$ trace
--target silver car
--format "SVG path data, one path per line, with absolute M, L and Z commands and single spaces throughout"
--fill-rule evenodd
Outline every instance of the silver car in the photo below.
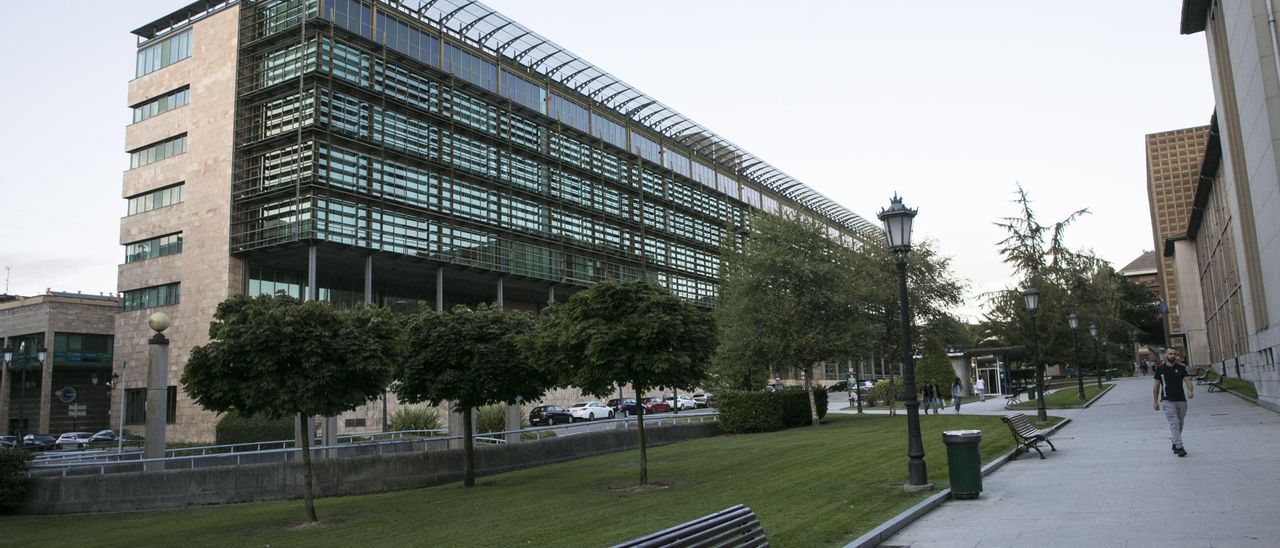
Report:
M 85 448 L 92 438 L 93 434 L 88 432 L 69 432 L 61 435 L 55 443 L 56 447 L 62 449 L 81 449 Z

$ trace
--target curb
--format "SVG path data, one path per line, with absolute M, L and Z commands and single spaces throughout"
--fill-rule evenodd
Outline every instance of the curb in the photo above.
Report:
M 904 528 L 950 499 L 951 489 L 946 488 L 918 503 L 847 544 L 843 548 L 875 548 Z M 981 468 L 981 472 L 984 477 L 989 475 L 1012 459 L 1019 449 L 1016 447 Z M 1066 418 L 1049 429 L 1051 435 L 1071 422 L 1071 418 Z
M 1091 406 L 1095 402 L 1114 388 L 1115 386 L 1114 381 L 1112 383 L 1105 385 L 1103 390 L 1087 402 L 1084 404 L 1082 408 L 1087 408 Z

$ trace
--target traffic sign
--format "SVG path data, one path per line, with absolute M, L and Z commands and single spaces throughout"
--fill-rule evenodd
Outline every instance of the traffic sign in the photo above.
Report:
M 82 417 L 87 415 L 87 406 L 84 404 L 68 404 L 68 416 L 73 417 Z

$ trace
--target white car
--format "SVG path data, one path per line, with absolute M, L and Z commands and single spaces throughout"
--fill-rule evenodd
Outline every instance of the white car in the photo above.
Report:
M 56 447 L 62 449 L 83 449 L 89 443 L 94 433 L 86 432 L 68 432 L 60 435 L 55 444 Z
M 688 396 L 684 395 L 680 395 L 676 397 L 668 397 L 664 400 L 675 409 L 682 410 L 697 409 L 698 405 L 696 401 Z
M 713 394 L 709 392 L 703 393 L 697 393 L 692 396 L 692 398 L 698 407 L 704 408 L 709 406 L 708 401 L 712 398 Z
M 587 420 L 587 421 L 614 417 L 614 410 L 602 403 L 597 401 L 581 402 L 573 404 L 568 411 L 574 421 Z

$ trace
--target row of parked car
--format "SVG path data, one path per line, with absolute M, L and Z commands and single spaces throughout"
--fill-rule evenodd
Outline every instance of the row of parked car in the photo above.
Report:
M 638 402 L 633 398 L 622 398 L 609 400 L 606 404 L 596 401 L 578 402 L 567 408 L 556 405 L 544 405 L 533 408 L 529 414 L 529 422 L 531 426 L 544 426 L 602 419 L 609 419 L 638 414 L 641 406 L 646 414 L 671 412 L 673 409 L 688 410 L 707 407 L 711 393 L 695 393 L 697 394 L 663 398 L 653 397 L 643 398 Z
M 61 434 L 57 439 L 48 434 L 26 434 L 19 444 L 17 436 L 10 435 L 0 436 L 0 449 L 12 449 L 17 448 L 38 451 L 58 449 L 83 449 L 94 444 L 108 445 L 115 444 L 118 440 L 115 430 L 105 429 L 95 433 L 87 432 L 69 432 Z M 132 432 L 125 430 L 125 440 L 130 442 L 143 441 L 143 437 Z

